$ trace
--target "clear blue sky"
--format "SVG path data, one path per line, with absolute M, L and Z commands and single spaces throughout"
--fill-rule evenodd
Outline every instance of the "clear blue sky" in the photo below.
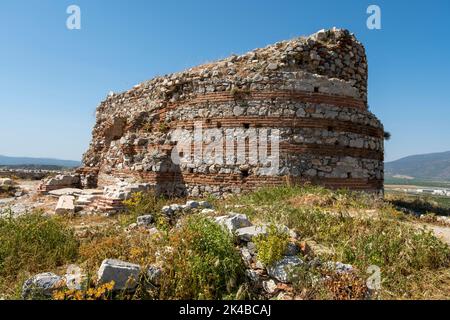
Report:
M 369 100 L 370 108 L 384 123 L 387 131 L 392 132 L 392 140 L 386 144 L 386 159 L 392 160 L 406 155 L 450 150 L 450 91 L 449 85 L 450 65 L 450 0 L 410 1 L 367 1 L 363 0 L 329 1 L 280 0 L 276 1 L 248 0 L 207 1 L 91 0 L 0 0 L 0 155 L 53 157 L 79 160 L 88 145 L 93 124 L 95 108 L 110 90 L 120 92 L 154 76 L 182 70 L 191 66 L 225 57 L 232 53 L 240 53 L 278 41 L 312 33 L 323 28 L 337 27 L 350 29 L 366 46 L 370 69 Z M 82 30 L 72 32 L 66 28 L 66 8 L 71 4 L 80 5 L 82 12 Z M 369 4 L 378 4 L 382 10 L 382 30 L 368 30 L 366 26 L 366 10 Z

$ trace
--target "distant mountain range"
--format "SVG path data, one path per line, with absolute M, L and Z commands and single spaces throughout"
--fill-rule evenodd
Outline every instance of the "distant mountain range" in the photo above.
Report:
M 410 156 L 394 161 L 385 163 L 385 174 L 387 178 L 395 178 L 408 180 L 413 179 L 433 181 L 450 181 L 450 151 L 446 152 Z M 13 157 L 5 156 L 0 155 L 0 166 L 21 167 L 55 166 L 65 168 L 72 168 L 82 166 L 80 161 L 54 159 L 48 158 Z
M 391 162 L 387 162 L 385 165 L 385 173 L 386 177 L 405 179 L 415 179 L 433 181 L 450 181 L 450 151 L 448 152 L 436 153 L 410 156 Z
M 59 167 L 70 168 L 77 167 L 81 165 L 81 161 L 66 160 L 43 158 L 18 157 L 13 157 L 5 156 L 0 155 L 0 166 L 9 166 L 13 167 L 28 166 L 32 166 L 36 167 L 43 166 L 55 166 Z

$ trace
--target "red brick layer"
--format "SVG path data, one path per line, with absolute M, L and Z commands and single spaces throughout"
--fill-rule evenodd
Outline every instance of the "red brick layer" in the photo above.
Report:
M 297 185 L 310 183 L 336 189 L 341 188 L 346 188 L 354 190 L 381 190 L 383 187 L 383 180 L 356 179 L 354 178 L 308 178 L 288 176 L 254 176 L 244 177 L 234 174 L 211 174 L 181 173 L 165 173 L 125 171 L 114 170 L 111 174 L 118 177 L 137 177 L 148 183 L 183 183 L 190 186 L 198 185 L 201 186 L 230 186 L 239 187 L 245 190 L 250 190 L 255 189 L 263 185 L 270 186 L 277 186 L 293 184 Z

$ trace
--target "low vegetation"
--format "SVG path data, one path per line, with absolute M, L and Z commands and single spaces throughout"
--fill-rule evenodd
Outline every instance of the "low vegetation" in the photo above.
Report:
M 258 253 L 258 260 L 262 262 L 265 266 L 269 266 L 281 259 L 282 259 L 289 243 L 289 236 L 285 231 L 281 230 L 274 225 L 270 225 L 268 229 L 268 235 L 260 235 L 254 240 Z
M 169 221 L 168 222 L 166 218 L 161 212 L 161 208 L 167 204 L 168 200 L 163 197 L 157 197 L 154 193 L 150 191 L 145 193 L 141 192 L 134 193 L 130 199 L 124 201 L 127 210 L 121 217 L 121 221 L 123 225 L 128 225 L 135 222 L 137 217 L 150 214 L 154 216 L 156 220 L 156 224 L 158 228 L 166 228 Z
M 238 284 L 242 281 L 244 268 L 239 253 L 234 246 L 233 238 L 221 227 L 209 219 L 204 217 L 193 216 L 184 221 L 183 225 L 170 234 L 167 240 L 168 250 L 164 263 L 164 275 L 159 298 L 166 299 L 223 299 L 228 297 L 233 298 L 238 288 Z
M 420 229 L 404 222 L 408 218 L 391 204 L 368 194 L 345 191 L 334 192 L 318 187 L 281 187 L 264 189 L 244 196 L 237 196 L 228 200 L 228 204 L 245 205 L 242 209 L 254 219 L 277 224 L 283 224 L 296 231 L 305 239 L 313 240 L 312 243 L 319 243 L 328 250 L 321 250 L 323 259 L 329 259 L 354 265 L 358 269 L 361 278 L 367 279 L 366 271 L 369 266 L 376 265 L 382 270 L 382 290 L 378 293 L 380 298 L 425 298 L 422 294 L 428 286 L 431 274 L 448 274 L 450 269 L 450 252 L 449 247 L 428 230 Z M 443 282 L 444 290 L 450 290 L 449 279 Z M 411 290 L 412 287 L 420 287 L 422 290 Z M 429 287 L 425 292 L 430 293 Z M 425 279 L 424 274 L 428 275 Z
M 304 186 L 267 188 L 248 194 L 213 200 L 218 216 L 231 210 L 247 214 L 252 221 L 270 224 L 268 235 L 254 239 L 258 252 L 258 258 L 264 265 L 271 265 L 283 256 L 290 238 L 276 226 L 286 226 L 298 233 L 302 245 L 301 258 L 306 261 L 335 261 L 353 265 L 357 272 L 350 274 L 340 274 L 314 264 L 305 264 L 296 270 L 294 288 L 298 297 L 306 299 L 363 299 L 368 297 L 366 283 L 368 267 L 377 266 L 381 272 L 381 289 L 371 293 L 371 298 L 396 299 L 448 299 L 450 290 L 450 248 L 428 230 L 419 228 L 408 215 L 398 210 L 398 202 L 384 201 L 373 195 L 344 191 L 335 192 L 319 187 Z M 84 290 L 57 292 L 55 299 L 216 299 L 261 298 L 250 293 L 244 273 L 245 267 L 232 236 L 210 218 L 197 214 L 180 217 L 176 226 L 160 214 L 162 206 L 176 201 L 159 198 L 150 194 L 136 194 L 126 202 L 128 212 L 115 218 L 101 218 L 105 221 L 82 235 L 74 232 L 76 226 L 87 224 L 89 218 L 65 218 L 47 217 L 41 212 L 26 215 L 17 219 L 0 219 L 0 290 L 5 297 L 19 297 L 18 290 L 26 277 L 36 273 L 50 271 L 62 274 L 69 263 L 76 263 L 87 272 L 89 281 L 95 278 L 96 272 L 103 259 L 113 258 L 140 264 L 144 269 L 151 265 L 161 266 L 164 275 L 159 288 L 147 287 L 144 276 L 138 290 L 132 295 L 111 295 L 109 286 L 95 287 L 90 281 Z M 128 229 L 129 224 L 135 221 L 137 216 L 150 213 L 156 215 L 159 232 L 150 234 L 145 228 Z
M 30 213 L 14 219 L 10 218 L 4 218 L 0 219 L 0 291 L 4 294 L 15 294 L 24 278 L 32 274 L 52 270 L 74 261 L 78 257 L 79 242 L 75 237 L 73 231 L 63 223 L 60 219 L 47 217 L 40 212 Z M 11 287 L 11 283 L 16 284 Z

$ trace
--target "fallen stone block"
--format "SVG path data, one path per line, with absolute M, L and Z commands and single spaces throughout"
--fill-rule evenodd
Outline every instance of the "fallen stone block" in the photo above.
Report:
M 44 182 L 45 185 L 50 186 L 59 186 L 66 187 L 73 186 L 79 184 L 80 180 L 80 179 L 79 175 L 57 175 L 57 176 L 50 178 L 45 181 Z
M 237 230 L 242 228 L 249 227 L 253 224 L 249 221 L 246 215 L 234 213 L 230 213 L 230 215 L 216 218 L 216 222 L 221 225 L 227 228 L 230 232 L 234 233 Z
M 74 203 L 75 197 L 71 196 L 61 196 L 59 199 L 55 210 L 56 214 L 62 214 L 60 215 L 67 214 L 74 214 L 75 212 L 75 205 Z
M 240 251 L 242 259 L 247 266 L 250 266 L 252 262 L 253 258 L 249 250 L 245 247 L 244 247 L 240 249 Z
M 263 226 L 251 226 L 243 228 L 237 229 L 235 233 L 238 239 L 245 242 L 251 242 L 253 238 L 258 236 L 261 235 L 267 235 L 268 231 L 266 226 L 262 225 Z
M 114 282 L 114 290 L 132 290 L 136 288 L 138 283 L 140 271 L 140 267 L 139 265 L 126 262 L 114 259 L 105 259 L 102 263 L 98 271 L 98 280 L 99 284 L 104 284 Z
M 63 278 L 55 274 L 51 273 L 42 273 L 34 276 L 25 281 L 22 287 L 22 299 L 34 299 L 39 300 L 48 299 L 52 297 L 53 292 L 57 289 L 62 287 L 64 283 Z

